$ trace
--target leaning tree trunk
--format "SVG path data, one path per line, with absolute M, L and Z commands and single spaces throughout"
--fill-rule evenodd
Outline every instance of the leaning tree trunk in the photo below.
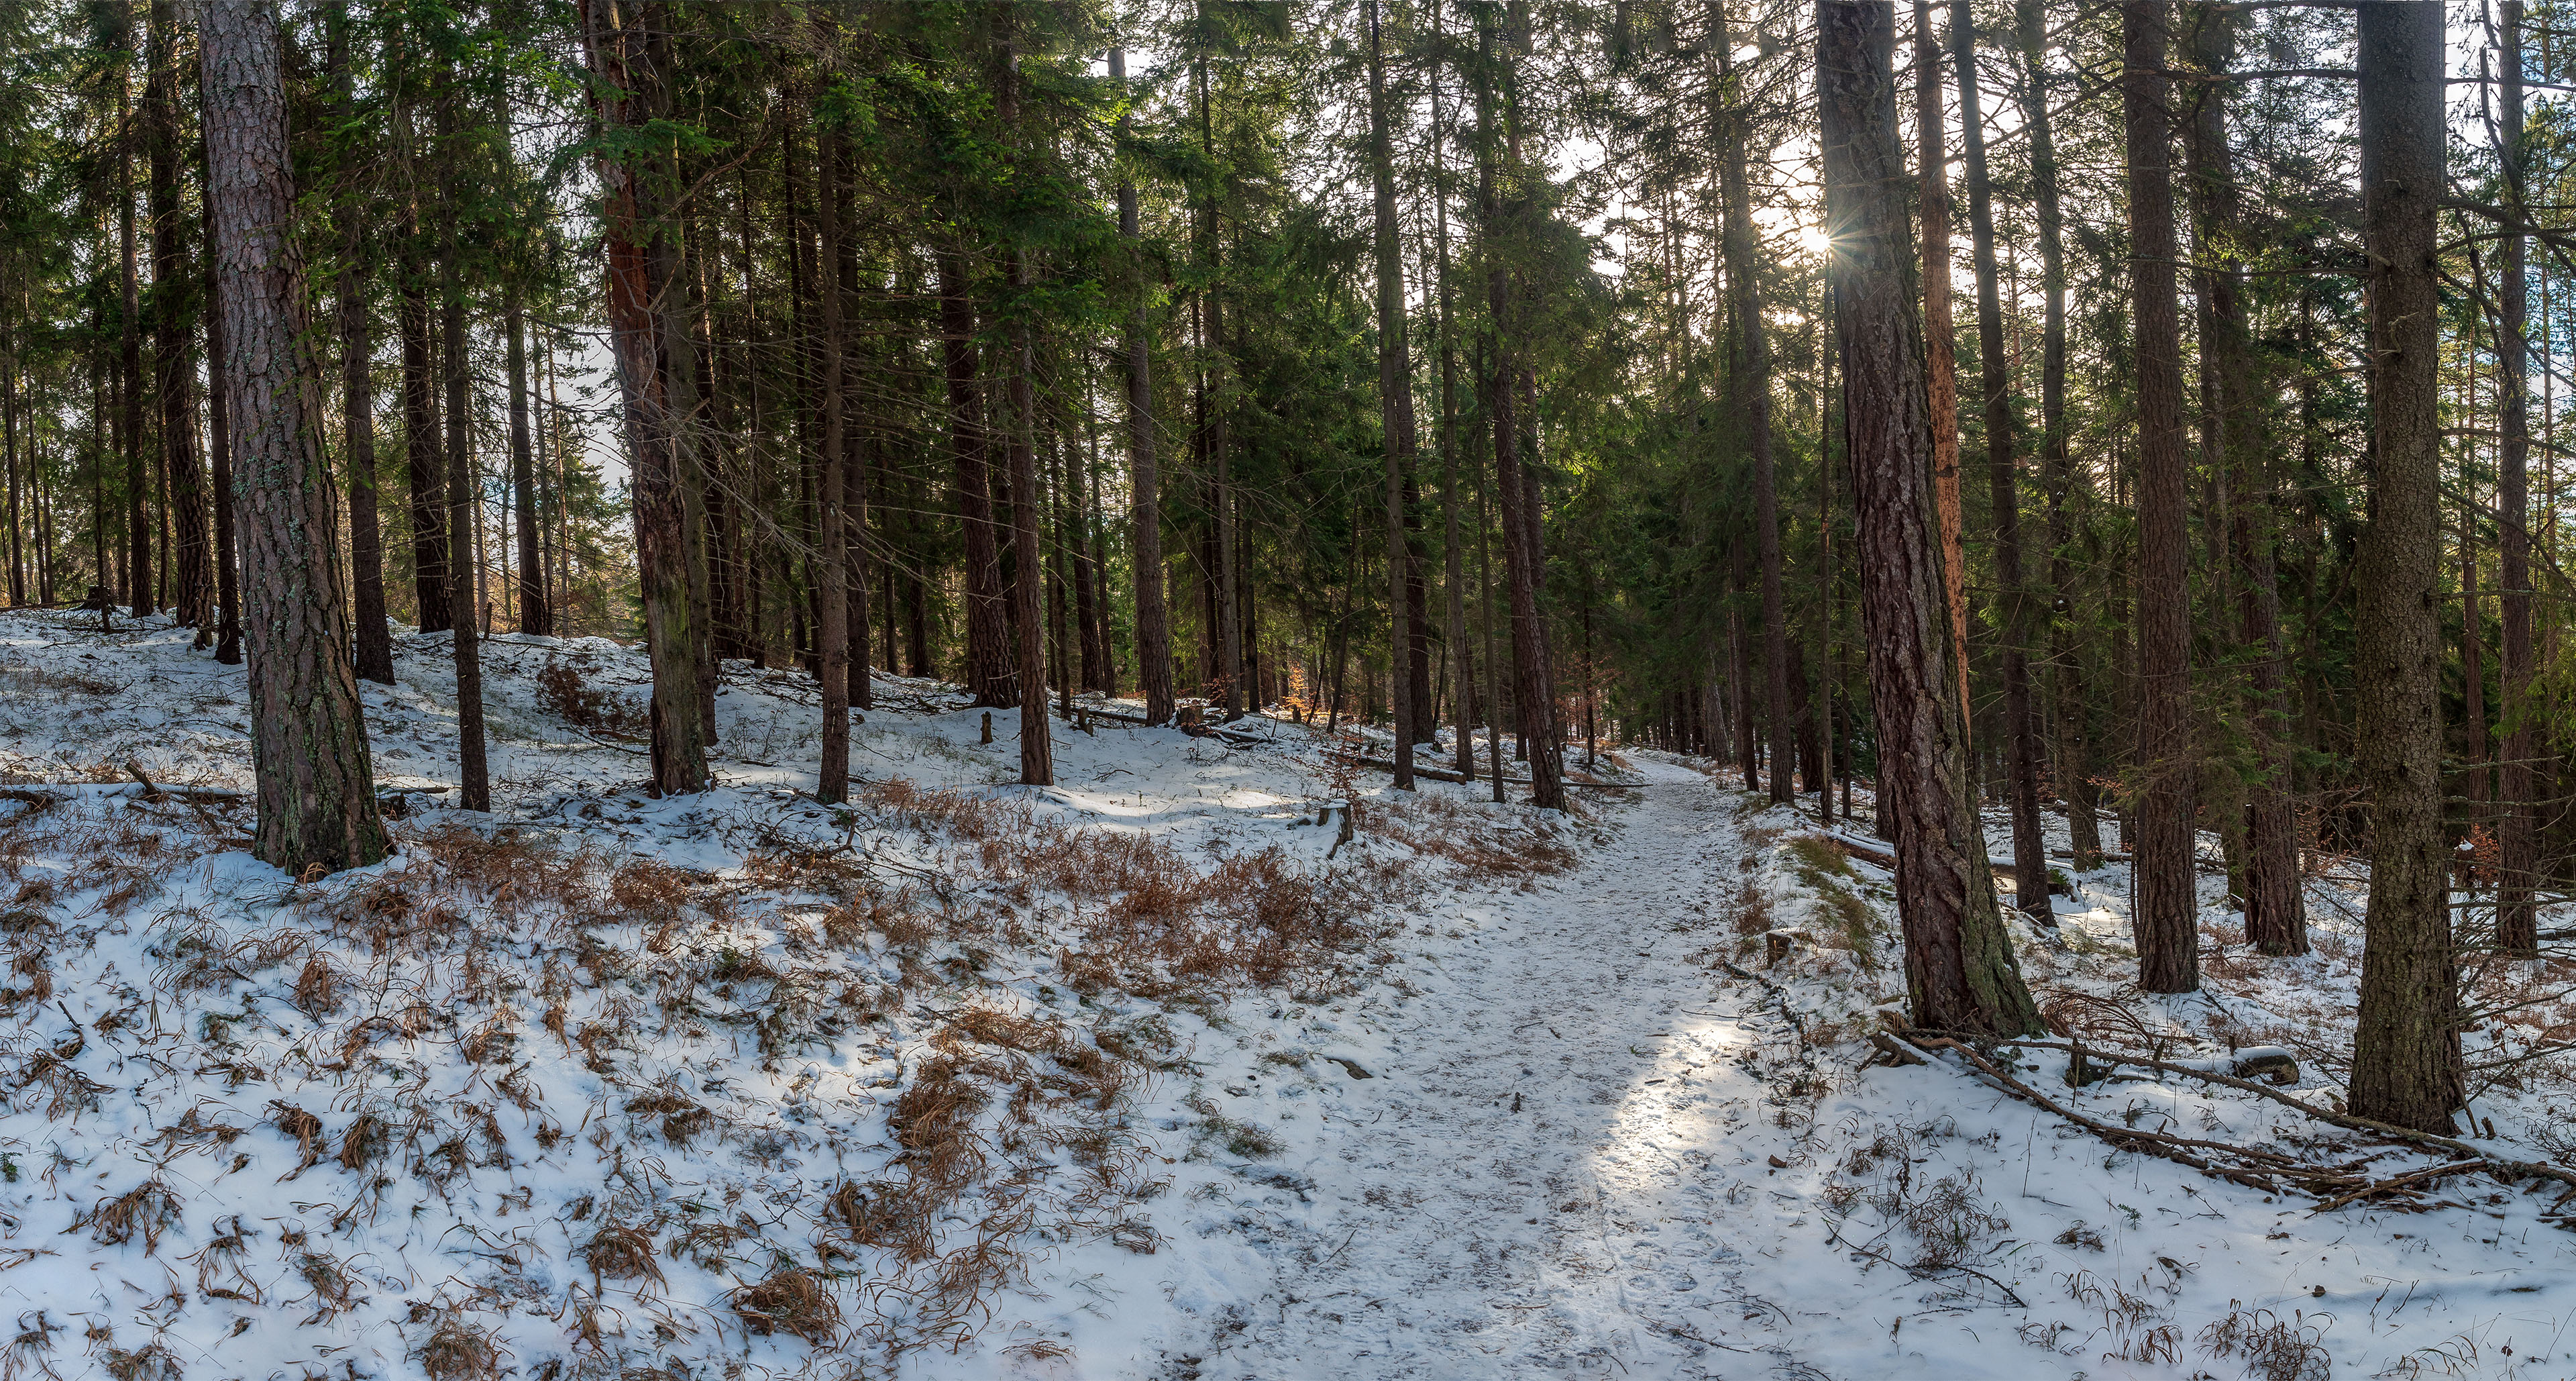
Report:
M 2526 187 L 2528 157 L 2521 50 L 2523 26 L 2523 0 L 2501 0 L 2499 136 L 2511 222 L 2505 240 L 2498 352 L 2502 409 L 2497 495 L 2501 621 L 2500 707 L 2504 732 L 2498 786 L 2500 870 L 2496 928 L 2499 949 L 2516 958 L 2538 957 L 2534 893 L 2538 853 L 2531 687 L 2534 666 L 2528 480 L 2527 286 Z
M 2042 464 L 2047 501 L 2050 579 L 2058 607 L 2051 629 L 2055 720 L 2055 778 L 2068 814 L 2074 869 L 2084 873 L 2104 865 L 2098 814 L 2099 789 L 2092 780 L 2082 650 L 2074 614 L 2077 587 L 2075 570 L 2066 548 L 2071 538 L 2068 504 L 2075 481 L 2066 420 L 2066 275 L 2063 251 L 2063 220 L 2050 110 L 2043 0 L 2017 0 L 2017 18 L 2025 66 L 2024 121 L 2028 134 L 2038 236 L 2043 266 Z
M 315 360 L 307 354 L 307 292 L 302 261 L 290 233 L 296 217 L 280 34 L 273 0 L 206 0 L 201 13 L 200 72 L 225 339 L 223 386 L 235 425 L 248 606 L 245 618 L 258 807 L 256 855 L 292 876 L 372 864 L 389 846 L 374 798 L 369 748 L 350 655 L 336 549 L 337 515 L 327 459 L 319 444 L 322 405 Z
M 1906 210 L 1894 193 L 1904 173 L 1896 133 L 1891 6 L 1871 0 L 1819 0 L 1817 65 L 1829 233 L 1835 259 L 1838 341 L 1845 367 L 1847 438 L 1857 520 L 1864 627 L 1887 794 L 1881 804 L 1898 815 L 1896 879 L 1914 1021 L 1934 1029 L 2009 1035 L 2040 1030 L 2038 1015 L 2020 975 L 1995 894 L 1971 789 L 1967 740 L 1950 660 L 1959 652 L 1947 615 L 1931 469 L 1931 432 L 1922 376 Z
M 2190 629 L 2187 509 L 2174 216 L 2170 165 L 2171 126 L 2167 0 L 2125 0 L 2123 115 L 2126 129 L 2138 428 L 2137 500 L 2139 681 L 2135 771 L 2139 774 L 2133 859 L 2133 921 L 2141 986 L 2152 993 L 2186 992 L 2198 988 L 2193 780 L 2187 719 Z
M 2434 4 L 2362 6 L 2359 17 L 2360 120 L 2374 452 L 2370 518 L 2356 553 L 2355 762 L 2371 808 L 2371 882 L 2349 1094 L 2353 1114 L 2423 1131 L 2448 1134 L 2461 1096 L 2455 972 L 2443 823 L 2441 672 L 2444 648 L 2437 616 L 2440 543 L 2439 295 L 2435 212 L 2444 193 L 2444 11 Z
M 1390 641 L 1390 693 L 1394 739 L 1393 785 L 1400 790 L 1413 790 L 1417 715 L 1427 719 L 1429 706 L 1412 703 L 1417 680 L 1408 661 L 1414 651 L 1407 580 L 1413 565 L 1404 530 L 1406 480 L 1414 463 L 1416 444 L 1410 357 L 1406 339 L 1406 312 L 1378 0 L 1368 0 L 1366 18 L 1369 34 L 1369 141 L 1374 201 L 1380 396 L 1383 440 Z
M 670 150 L 655 143 L 620 152 L 614 137 L 636 132 L 669 114 L 668 78 L 647 41 L 647 29 L 669 24 L 662 6 L 633 7 L 616 0 L 582 0 L 580 11 L 586 57 L 602 126 L 613 134 L 599 160 L 606 269 L 605 302 L 611 347 L 618 368 L 633 487 L 639 580 L 654 686 L 650 710 L 654 791 L 662 795 L 706 790 L 708 738 L 692 610 L 682 473 L 689 464 L 685 370 L 666 361 L 686 358 L 687 344 L 663 339 L 674 318 L 656 306 L 679 287 L 670 281 L 653 243 L 664 231 L 660 189 L 672 184 Z
M 2015 426 L 2003 332 L 1993 218 L 1975 47 L 1975 30 L 1968 0 L 1952 0 L 1951 26 L 1960 102 L 1978 313 L 1985 435 L 1996 575 L 2003 618 L 2000 654 L 2005 691 L 2004 736 L 2017 906 L 2043 923 L 2053 924 L 2046 850 L 2039 812 L 2039 733 L 2028 653 L 2036 641 L 2037 611 L 2023 577 Z

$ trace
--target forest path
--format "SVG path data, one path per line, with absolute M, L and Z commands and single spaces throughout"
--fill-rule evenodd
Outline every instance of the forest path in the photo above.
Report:
M 1343 1085 L 1322 1121 L 1275 1161 L 1308 1180 L 1302 1204 L 1275 1194 L 1194 1226 L 1253 1242 L 1274 1275 L 1269 1292 L 1234 1303 L 1199 1359 L 1174 1358 L 1174 1375 L 1210 1378 L 1691 1377 L 1804 1370 L 1778 1348 L 1783 1333 L 1804 1333 L 1779 1303 L 1746 1290 L 1744 1253 L 1781 1251 L 1760 1151 L 1726 1135 L 1762 1123 L 1766 1085 L 1732 1061 L 1786 1026 L 1749 988 L 1716 997 L 1706 950 L 1728 937 L 1722 911 L 1739 878 L 1738 797 L 1688 769 L 1647 762 L 1653 785 L 1613 817 L 1616 834 L 1543 891 L 1452 897 L 1431 908 L 1435 935 L 1402 939 L 1420 995 L 1375 1002 L 1395 1063 Z

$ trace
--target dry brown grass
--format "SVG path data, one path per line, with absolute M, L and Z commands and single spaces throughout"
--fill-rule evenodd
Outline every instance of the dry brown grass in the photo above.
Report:
M 649 1234 L 632 1226 L 610 1222 L 602 1225 L 582 1250 L 583 1259 L 599 1280 L 645 1280 L 658 1287 L 665 1279 L 656 1259 L 653 1242 Z
M 765 1336 L 781 1333 L 796 1336 L 816 1347 L 829 1346 L 841 1329 L 841 1307 L 817 1274 L 801 1268 L 789 1268 L 733 1293 L 731 1306 L 749 1333 Z
M 101 1245 L 122 1245 L 141 1236 L 148 1256 L 156 1251 L 162 1235 L 182 1217 L 179 1197 L 168 1185 L 156 1177 L 121 1195 L 101 1200 L 76 1218 L 76 1226 L 85 1227 Z

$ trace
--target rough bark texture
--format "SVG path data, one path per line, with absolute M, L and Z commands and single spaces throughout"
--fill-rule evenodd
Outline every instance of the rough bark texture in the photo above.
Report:
M 1951 279 L 1951 216 L 1954 209 L 1946 177 L 1946 136 L 1942 111 L 1943 61 L 1934 29 L 1931 0 L 1916 0 L 1914 33 L 1922 281 L 1923 327 L 1934 488 L 1946 604 L 1954 643 L 1962 651 L 1955 672 L 1963 714 L 1969 705 L 1961 452 Z
M 2536 913 L 2533 902 L 2538 860 L 2535 753 L 2530 690 L 2534 666 L 2528 482 L 2527 267 L 2528 240 L 2518 227 L 2525 215 L 2528 154 L 2521 50 L 2524 14 L 2522 0 L 2501 0 L 2499 136 L 2510 214 L 2516 226 L 2504 237 L 2498 342 L 2501 436 L 2497 489 L 2501 640 L 2500 692 L 2503 738 L 2498 784 L 2499 886 L 2496 923 L 2499 948 L 2516 957 L 2537 956 Z
M 363 207 L 341 206 L 341 263 L 336 285 L 343 388 L 343 463 L 348 475 L 356 674 L 386 686 L 394 683 L 386 609 L 376 461 L 371 363 L 373 351 L 372 326 L 364 268 L 367 262 Z M 337 108 L 344 120 L 356 108 L 349 60 L 347 4 L 342 0 L 330 10 L 329 56 Z M 341 158 L 354 161 L 359 151 L 343 148 Z
M 688 465 L 688 342 L 669 333 L 672 318 L 655 307 L 677 289 L 654 242 L 670 236 L 654 186 L 671 184 L 668 149 L 633 152 L 635 162 L 662 164 L 651 179 L 615 156 L 599 159 L 606 272 L 605 304 L 612 352 L 617 362 L 633 486 L 640 586 L 654 685 L 650 710 L 654 790 L 662 794 L 699 791 L 708 787 L 707 732 L 689 576 L 683 474 Z M 647 31 L 668 32 L 667 18 L 616 0 L 582 0 L 581 15 L 585 51 L 603 126 L 631 132 L 668 113 L 667 79 L 648 44 Z
M 232 428 L 223 385 L 225 348 L 214 268 L 212 206 L 203 205 L 204 230 L 205 330 L 209 391 L 208 430 L 215 530 L 214 563 L 218 620 L 215 659 L 220 664 L 237 665 L 242 662 L 236 504 L 232 484 Z
M 2442 823 L 2442 640 L 2437 611 L 2440 554 L 2439 309 L 2435 210 L 2444 191 L 2443 9 L 2430 3 L 2363 6 L 2358 17 L 2361 138 L 2374 451 L 2370 520 L 2356 552 L 2355 763 L 2371 809 L 2371 884 L 2349 1096 L 2353 1114 L 2423 1131 L 2448 1134 L 2461 1093 L 2447 860 Z
M 125 458 L 126 496 L 126 570 L 128 603 L 138 616 L 153 605 L 147 502 L 150 486 L 143 450 L 143 395 L 141 375 L 140 308 L 133 187 L 134 123 L 130 102 L 132 58 L 137 54 L 131 6 L 118 6 L 120 39 L 126 62 L 116 75 L 118 114 L 118 233 L 122 299 L 119 371 L 120 434 L 117 439 Z
M 2151 992 L 2186 992 L 2198 988 L 2193 768 L 2187 718 L 2190 628 L 2186 473 L 2171 158 L 2170 82 L 2165 75 L 2169 21 L 2167 0 L 2129 0 L 2123 5 L 2125 61 L 2123 84 L 2138 422 L 2139 676 L 2135 759 L 2138 773 L 2133 862 L 2133 917 L 2142 987 Z
M 2065 417 L 2067 361 L 2063 218 L 2049 102 L 2051 86 L 2046 64 L 2045 7 L 2041 0 L 2017 0 L 2017 22 L 2025 67 L 2024 125 L 2028 133 L 2035 216 L 2041 251 L 2044 305 L 2041 404 L 2043 482 L 2046 490 L 2051 585 L 2056 605 L 2050 629 L 2050 658 L 2054 680 L 2054 775 L 2058 794 L 2067 809 L 2075 871 L 2089 871 L 2103 866 L 2103 850 L 2098 819 L 2098 789 L 2093 782 L 2081 648 L 2072 616 L 2078 591 L 2075 568 L 2067 550 L 2071 537 L 2068 507 L 2075 481 Z
M 1156 428 L 1152 390 L 1151 344 L 1152 326 L 1146 307 L 1138 306 L 1128 319 L 1125 346 L 1127 361 L 1126 415 L 1130 462 L 1130 534 L 1134 592 L 1136 656 L 1147 724 L 1163 724 L 1175 711 L 1169 616 L 1164 587 Z M 1118 187 L 1120 234 L 1131 243 L 1139 238 L 1137 191 L 1132 180 L 1122 174 Z M 1113 81 L 1125 82 L 1124 49 L 1112 48 L 1110 58 Z M 1127 134 L 1127 119 L 1121 115 L 1120 136 Z
M 475 532 L 481 488 L 474 470 L 464 297 L 457 262 L 461 247 L 453 208 L 457 201 L 452 162 L 441 228 L 442 369 L 446 394 L 447 523 L 450 535 L 449 590 L 454 619 L 451 640 L 457 722 L 461 808 L 471 811 L 489 811 L 489 792 L 479 645 L 485 613 L 479 587 L 480 549 Z M 443 133 L 454 135 L 453 105 L 443 111 Z
M 1412 566 L 1405 535 L 1405 485 L 1415 459 L 1416 435 L 1397 206 L 1388 120 L 1383 50 L 1378 0 L 1369 0 L 1369 139 L 1374 201 L 1378 344 L 1389 600 L 1391 717 L 1394 734 L 1394 786 L 1401 790 L 1414 790 L 1415 718 L 1429 707 L 1414 704 L 1412 608 L 1407 578 Z
M 255 850 L 259 857 L 293 876 L 371 864 L 388 848 L 373 791 L 370 756 L 350 653 L 335 547 L 338 518 L 327 460 L 319 444 L 321 411 L 317 363 L 307 355 L 307 297 L 302 260 L 291 234 L 295 212 L 279 29 L 273 0 L 206 0 L 201 16 L 201 82 L 227 353 L 222 383 L 236 427 L 247 596 L 245 621 L 259 815 Z
M 1888 794 L 1882 802 L 1899 816 L 1896 881 L 1914 1020 L 1924 1027 L 2004 1034 L 2041 1030 L 2036 1010 L 2019 973 L 1994 889 L 1970 785 L 1967 741 L 1950 661 L 1957 651 L 1946 613 L 1935 500 L 1931 488 L 1931 434 L 1922 377 L 1906 215 L 1894 193 L 1904 174 L 1896 131 L 1891 6 L 1869 0 L 1819 0 L 1817 68 L 1829 231 L 1834 249 L 1838 341 L 1845 367 L 1849 456 L 1857 518 L 1864 628 Z

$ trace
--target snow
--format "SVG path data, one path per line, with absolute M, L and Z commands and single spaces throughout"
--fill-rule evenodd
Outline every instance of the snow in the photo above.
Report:
M 1054 725 L 1060 787 L 1016 788 L 1015 713 L 965 708 L 952 687 L 885 676 L 854 740 L 855 803 L 811 802 L 815 701 L 802 674 L 727 666 L 715 793 L 665 801 L 640 794 L 638 744 L 550 710 L 534 679 L 550 658 L 631 699 L 646 683 L 640 653 L 600 639 L 487 642 L 494 813 L 413 809 L 387 862 L 301 887 L 247 856 L 238 804 L 147 795 L 126 764 L 163 786 L 248 787 L 242 682 L 157 622 L 102 636 L 84 616 L 0 613 L 0 776 L 31 799 L 1 799 L 0 1316 L 20 1318 L 0 1375 L 322 1376 L 896 1375 L 921 1378 L 2455 1376 L 2576 1376 L 2576 1246 L 2536 1194 L 2470 1174 L 2425 1185 L 2414 1212 L 2264 1192 L 2114 1147 L 1992 1086 L 1956 1057 L 1864 1069 L 1868 1034 L 1902 1017 L 1886 875 L 1687 759 L 1628 753 L 1629 793 L 1592 793 L 1565 819 L 1434 784 L 1408 803 L 1289 723 L 1255 746 L 1095 720 L 1090 735 Z M 2361 897 L 2347 863 L 2310 882 L 2319 954 L 2286 961 L 2215 949 L 2206 994 L 2150 999 L 2129 983 L 2124 868 L 2077 876 L 2054 935 L 2015 927 L 2034 991 L 2080 1023 L 2124 1012 L 2176 1062 L 2222 1070 L 2264 1053 L 2298 1060 L 2292 1095 L 2331 1107 L 2349 1032 Z M 2015 1052 L 2016 1078 L 2090 1117 L 2395 1174 L 2439 1163 L 2234 1091 L 2129 1067 L 2077 1089 L 2054 1052 Z M 454 782 L 445 638 L 397 635 L 399 686 L 364 688 L 382 784 Z M 2544 1060 L 2472 1100 L 2480 1145 L 2568 1166 L 2565 1070 Z M 2525 1049 L 2572 1013 L 2551 1002 L 2471 1036 L 2473 1056 Z M 1318 803 L 1358 800 L 1359 837 L 1336 853 Z M 2223 878 L 2204 877 L 2204 934 L 2229 937 Z M 2557 972 L 2500 975 L 2547 998 Z M 821 1324 L 795 1310 L 804 1287 L 831 1303 Z

